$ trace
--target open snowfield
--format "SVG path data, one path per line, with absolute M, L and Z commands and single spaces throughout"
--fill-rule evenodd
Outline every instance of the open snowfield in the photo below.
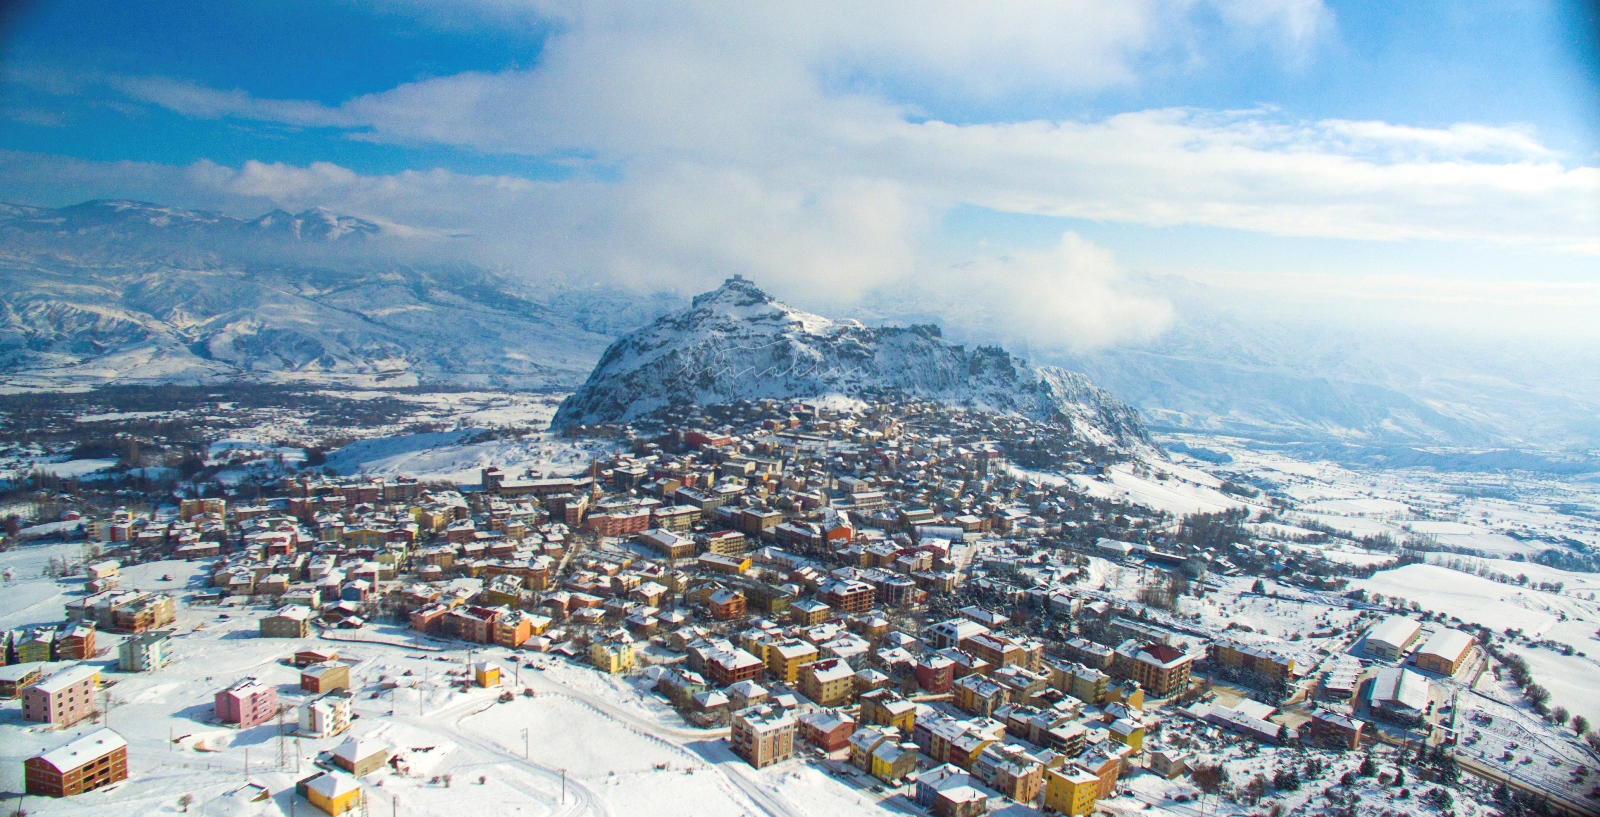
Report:
M 1218 490 L 1222 482 L 1203 470 L 1185 465 L 1160 461 L 1148 461 L 1136 464 L 1124 463 L 1111 466 L 1103 477 L 1078 474 L 1064 475 L 1013 469 L 1019 476 L 1049 484 L 1071 483 L 1080 491 L 1099 498 L 1123 501 L 1167 512 L 1178 517 L 1193 513 L 1213 513 L 1247 505 L 1239 498 L 1225 494 Z
M 119 461 L 113 458 L 100 458 L 98 459 L 83 459 L 49 463 L 40 463 L 35 466 L 36 469 L 55 476 L 65 478 L 76 478 L 111 468 L 117 465 Z
M 579 474 L 586 470 L 594 459 L 604 459 L 613 455 L 613 446 L 602 441 L 568 439 L 543 433 L 474 442 L 468 442 L 479 429 L 373 438 L 352 443 L 329 456 L 327 466 L 341 474 L 404 475 L 424 480 L 440 480 L 463 484 L 479 484 L 483 467 L 497 466 L 513 477 L 531 470 L 546 476 L 567 476 Z
M 495 465 L 514 477 L 530 471 L 543 476 L 569 476 L 582 473 L 593 460 L 612 456 L 616 446 L 602 441 L 569 439 L 543 432 L 564 395 L 485 392 L 422 393 L 342 392 L 338 396 L 368 399 L 380 396 L 392 397 L 419 405 L 414 421 L 457 425 L 456 431 L 381 435 L 351 443 L 330 454 L 326 465 L 342 475 L 407 476 L 465 484 L 479 484 L 482 469 Z M 475 442 L 471 441 L 493 429 L 518 429 L 520 434 Z
M 1254 447 L 1245 440 L 1214 436 L 1174 435 L 1174 441 L 1228 454 L 1232 462 L 1221 464 L 1202 463 L 1177 453 L 1175 460 L 1260 488 L 1289 506 L 1277 520 L 1285 525 L 1323 525 L 1355 538 L 1385 535 L 1401 543 L 1410 539 L 1424 545 L 1473 550 L 1492 557 L 1536 554 L 1548 548 L 1569 547 L 1572 542 L 1600 548 L 1600 481 L 1593 475 L 1556 475 L 1519 471 L 1443 472 L 1430 468 L 1356 468 L 1329 461 L 1298 459 L 1284 452 Z
M 643 678 L 616 679 L 555 658 L 492 648 L 473 657 L 497 660 L 505 669 L 504 689 L 532 689 L 536 694 L 498 703 L 500 691 L 461 686 L 466 651 L 413 648 L 407 632 L 378 624 L 362 633 L 394 643 L 258 638 L 256 621 L 265 609 L 179 605 L 171 665 L 156 672 L 130 675 L 116 671 L 114 634 L 101 634 L 98 658 L 111 707 L 105 722 L 129 740 L 129 781 L 69 799 L 26 798 L 31 814 L 180 813 L 179 796 L 193 794 L 191 813 L 207 815 L 288 815 L 294 780 L 314 772 L 317 757 L 352 735 L 385 741 L 403 756 L 408 774 L 385 769 L 365 777 L 371 814 L 451 816 L 490 812 L 519 815 L 777 815 L 799 817 L 888 813 L 878 796 L 797 760 L 756 772 L 730 753 L 720 731 L 689 728 L 658 698 L 641 690 Z M 214 722 L 213 693 L 248 675 L 273 685 L 291 712 L 305 697 L 297 685 L 298 671 L 280 660 L 310 645 L 337 648 L 352 667 L 357 719 L 346 735 L 325 739 L 280 737 L 275 723 L 242 730 Z M 62 603 L 81 594 L 81 580 L 52 581 L 39 574 L 51 557 L 81 557 L 81 545 L 22 547 L 0 555 L 0 566 L 17 577 L 0 592 L 0 624 L 13 627 L 62 621 Z M 22 721 L 18 701 L 0 703 L 0 793 L 22 791 L 22 760 L 99 728 L 90 720 L 63 730 Z M 204 562 L 159 562 L 126 569 L 124 585 L 175 591 L 202 583 Z M 246 781 L 265 786 L 272 796 L 257 802 Z M 301 799 L 293 813 L 313 813 Z
M 390 397 L 418 405 L 418 420 L 450 420 L 464 425 L 483 428 L 516 427 L 546 428 L 565 394 L 548 394 L 486 391 L 472 392 L 409 393 L 403 392 L 328 390 L 324 394 L 340 398 L 357 400 Z

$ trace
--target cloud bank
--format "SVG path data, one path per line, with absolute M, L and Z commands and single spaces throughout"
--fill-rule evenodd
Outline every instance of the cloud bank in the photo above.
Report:
M 923 248 L 942 215 L 958 205 L 1140 225 L 1200 225 L 1288 236 L 1493 243 L 1576 253 L 1600 253 L 1600 169 L 1571 161 L 1545 146 L 1530 129 L 1465 123 L 1440 128 L 1343 120 L 1301 121 L 1267 108 L 1234 112 L 1164 107 L 1084 120 L 1018 120 L 932 115 L 929 110 L 979 110 L 1005 99 L 1067 96 L 1135 84 L 1150 61 L 1191 57 L 1184 31 L 1196 13 L 1213 15 L 1242 37 L 1300 61 L 1334 23 L 1320 2 L 1219 3 L 821 3 L 800 8 L 741 3 L 485 3 L 445 21 L 452 25 L 508 24 L 533 18 L 556 27 L 534 68 L 430 77 L 334 104 L 257 97 L 241 89 L 206 88 L 180 76 L 110 77 L 102 81 L 130 100 L 196 118 L 330 130 L 354 140 L 532 157 L 571 169 L 557 180 L 427 169 L 374 176 L 329 163 L 172 166 L 86 162 L 19 153 L 0 158 L 13 190 L 35 177 L 233 210 L 320 205 L 450 236 L 482 261 L 535 275 L 694 291 L 741 272 L 800 302 L 843 299 L 906 285 L 939 287 L 978 305 L 1011 335 L 1076 348 L 1148 338 L 1169 320 L 1169 306 L 1125 291 L 1115 259 L 1075 233 L 1046 250 L 1019 249 L 956 268 L 932 264 Z

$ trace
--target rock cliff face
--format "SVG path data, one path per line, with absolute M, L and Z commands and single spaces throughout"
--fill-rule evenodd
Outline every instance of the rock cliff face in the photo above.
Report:
M 1149 446 L 1149 438 L 1136 412 L 1090 382 L 1085 375 L 1052 367 L 1032 367 L 998 347 L 967 348 L 945 341 L 935 326 L 869 328 L 856 321 L 835 321 L 779 304 L 749 281 L 736 277 L 714 291 L 697 296 L 688 308 L 666 315 L 612 343 L 583 386 L 562 404 L 553 422 L 554 427 L 634 420 L 666 406 L 723 403 L 743 399 L 780 398 L 906 396 L 933 399 L 982 411 L 1017 414 L 1037 420 L 1063 423 L 1091 442 L 1125 450 Z

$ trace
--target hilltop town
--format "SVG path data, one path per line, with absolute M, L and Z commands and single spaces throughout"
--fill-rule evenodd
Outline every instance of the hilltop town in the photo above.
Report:
M 43 814 L 59 796 L 103 806 L 133 795 L 172 811 L 203 799 L 229 803 L 226 813 L 292 812 L 296 797 L 332 815 L 380 808 L 421 813 L 445 807 L 463 786 L 508 787 L 535 802 L 574 801 L 603 814 L 660 783 L 617 781 L 634 741 L 654 741 L 649 771 L 685 778 L 659 789 L 652 813 L 827 813 L 878 808 L 944 815 L 1151 811 L 1170 814 L 1587 813 L 1596 807 L 1593 755 L 1561 718 L 1540 717 L 1496 621 L 1465 620 L 1351 588 L 1375 567 L 1253 541 L 1242 527 L 1271 512 L 1268 503 L 1191 467 L 1129 460 L 1040 421 L 909 399 L 894 401 L 756 401 L 660 411 L 637 421 L 570 431 L 606 440 L 614 454 L 567 473 L 483 468 L 476 486 L 287 470 L 256 497 L 210 484 L 168 507 L 65 519 L 61 542 L 12 549 L 4 624 L 5 785 Z M 1113 468 L 1136 468 L 1174 489 L 1238 502 L 1228 510 L 1179 516 L 1038 475 L 1046 467 L 1091 481 Z

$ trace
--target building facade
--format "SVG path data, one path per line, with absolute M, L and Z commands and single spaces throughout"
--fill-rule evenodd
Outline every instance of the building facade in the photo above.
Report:
M 753 767 L 760 768 L 792 758 L 794 754 L 794 741 L 796 730 L 796 721 L 793 715 L 768 705 L 761 705 L 736 712 L 731 718 L 730 743 L 733 751 Z
M 99 729 L 56 749 L 24 761 L 26 793 L 32 795 L 58 797 L 70 796 L 100 788 L 128 777 L 126 743 L 117 733 L 109 729 Z
M 77 665 L 60 671 L 48 678 L 21 691 L 23 720 L 69 726 L 95 713 L 94 696 L 99 684 L 99 669 L 91 666 Z
M 277 715 L 279 709 L 276 688 L 270 685 L 263 684 L 254 678 L 246 678 L 215 694 L 214 710 L 221 722 L 238 724 L 243 729 L 267 722 Z

